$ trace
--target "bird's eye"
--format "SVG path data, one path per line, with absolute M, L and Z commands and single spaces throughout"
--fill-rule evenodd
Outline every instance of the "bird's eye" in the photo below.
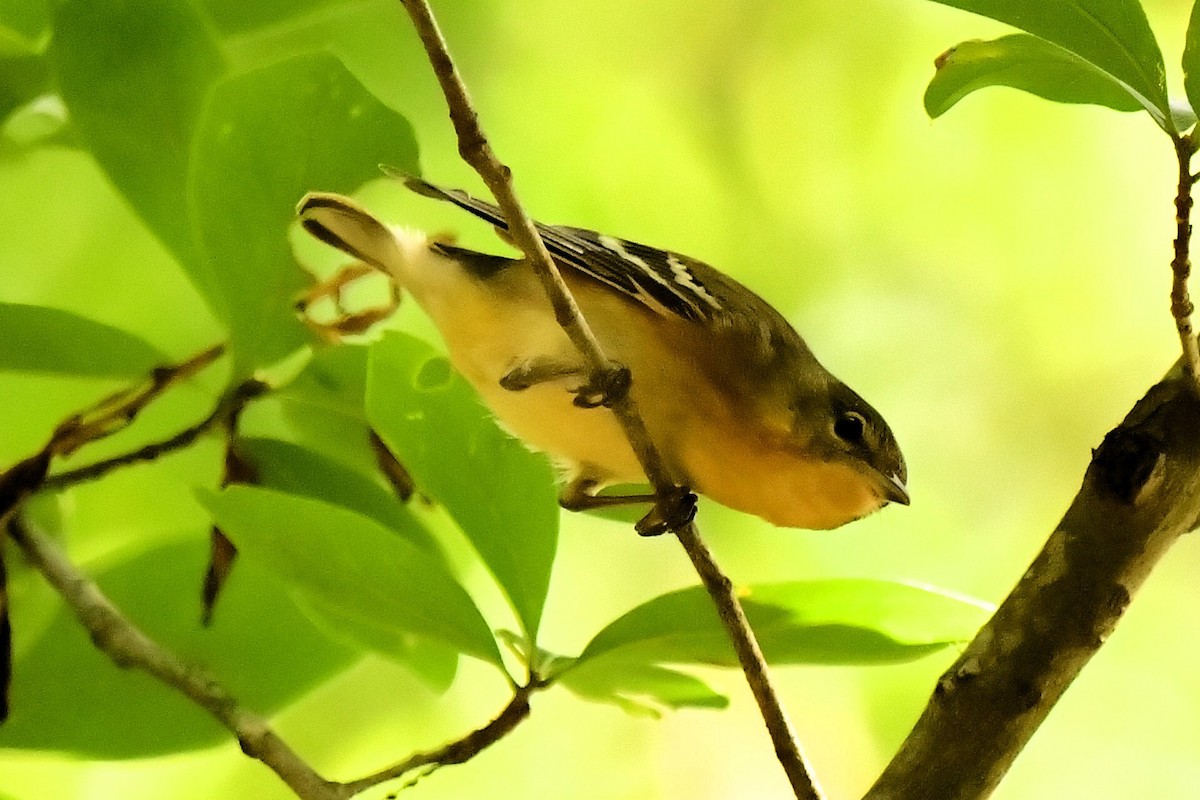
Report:
M 862 440 L 865 430 L 866 422 L 864 417 L 856 412 L 846 412 L 838 417 L 834 423 L 833 429 L 835 434 L 842 440 L 856 444 Z

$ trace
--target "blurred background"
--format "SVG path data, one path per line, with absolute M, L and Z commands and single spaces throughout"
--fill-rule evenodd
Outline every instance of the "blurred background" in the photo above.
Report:
M 829 368 L 885 414 L 908 457 L 913 501 L 832 533 L 776 530 L 754 519 L 705 504 L 699 520 L 721 563 L 737 583 L 834 576 L 879 577 L 921 582 L 999 603 L 1075 496 L 1092 448 L 1178 356 L 1168 305 L 1175 165 L 1171 145 L 1146 115 L 1056 105 L 1003 88 L 975 94 L 934 123 L 920 103 L 936 55 L 961 40 L 1002 35 L 1005 27 L 925 1 L 614 0 L 590 2 L 476 0 L 434 3 L 495 148 L 515 172 L 519 193 L 537 218 L 598 229 L 692 254 L 734 275 L 782 309 Z M 1200 545 L 1186 538 L 1156 572 L 1120 626 L 1019 759 L 995 797 L 1194 798 L 1200 782 L 1200 647 L 1189 631 Z M 711 671 L 703 676 L 733 698 L 725 712 L 687 711 L 645 720 L 553 690 L 534 699 L 532 719 L 467 766 L 444 769 L 403 794 L 415 798 L 555 797 L 649 800 L 786 797 L 789 791 L 739 672 Z M 51 304 L 137 332 L 176 357 L 195 352 L 221 334 L 181 271 L 82 152 L 45 149 L 0 159 L 0 301 Z M 369 656 L 276 717 L 279 731 L 328 776 L 350 777 L 455 737 L 489 720 L 505 702 L 505 685 L 468 660 L 450 693 L 438 698 L 393 664 Z M 459 160 L 440 96 L 397 2 L 366 0 L 316 10 L 288 29 L 224 30 L 227 51 L 241 68 L 264 64 L 302 48 L 333 50 L 364 84 L 415 125 L 427 178 L 479 191 L 478 181 Z M 952 652 L 907 665 L 869 668 L 787 668 L 777 675 L 789 713 L 831 798 L 860 797 L 907 732 Z M 695 582 L 686 558 L 671 539 L 642 540 L 613 524 L 570 516 L 565 522 L 542 639 L 559 652 L 575 653 L 607 620 L 644 599 Z M 87 763 L 52 754 L 0 751 L 0 796 L 15 798 L 286 798 L 278 779 L 230 745 L 142 762 Z M 71 509 L 96 535 L 74 552 L 86 564 L 100 564 L 136 529 L 180 530 L 202 518 L 189 486 L 210 476 L 213 446 L 116 478 L 104 496 L 79 491 Z M 107 384 L 0 373 L 0 458 L 7 464 L 36 448 L 53 422 Z M 464 244 L 498 248 L 487 227 L 381 180 L 361 192 L 373 209 L 405 225 L 460 232 Z M 1176 94 L 1182 86 L 1178 63 L 1190 7 L 1181 0 L 1145 0 Z M 208 0 L 216 25 L 235 0 Z M 415 309 L 404 307 L 403 323 L 421 329 Z M 204 408 L 204 395 L 172 401 Z

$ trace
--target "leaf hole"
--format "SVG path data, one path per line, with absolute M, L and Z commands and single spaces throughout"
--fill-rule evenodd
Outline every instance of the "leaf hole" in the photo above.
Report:
M 432 358 L 421 365 L 414 379 L 414 386 L 419 390 L 428 392 L 445 390 L 450 385 L 452 378 L 452 368 L 447 358 Z

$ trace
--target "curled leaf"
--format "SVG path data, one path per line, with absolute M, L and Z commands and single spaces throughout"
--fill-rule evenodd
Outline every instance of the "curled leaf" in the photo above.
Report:
M 989 86 L 1006 86 L 1018 89 L 1055 102 L 1100 105 L 1126 112 L 1141 110 L 1142 104 L 1124 85 L 1090 63 L 1059 47 L 1037 37 L 1024 34 L 1014 34 L 990 41 L 975 40 L 963 42 L 942 54 L 935 62 L 937 70 L 925 93 L 925 108 L 930 117 L 939 117 L 969 94 Z

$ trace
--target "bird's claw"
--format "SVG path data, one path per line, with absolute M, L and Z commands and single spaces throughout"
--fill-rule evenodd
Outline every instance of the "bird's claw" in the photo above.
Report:
M 653 508 L 634 527 L 638 534 L 645 537 L 656 536 L 682 528 L 694 519 L 697 509 L 697 496 L 686 487 L 674 486 L 670 491 L 660 494 Z
M 574 405 L 582 408 L 611 407 L 623 400 L 628 393 L 632 382 L 631 371 L 621 364 L 613 364 L 604 370 L 594 373 L 587 383 L 575 390 Z

